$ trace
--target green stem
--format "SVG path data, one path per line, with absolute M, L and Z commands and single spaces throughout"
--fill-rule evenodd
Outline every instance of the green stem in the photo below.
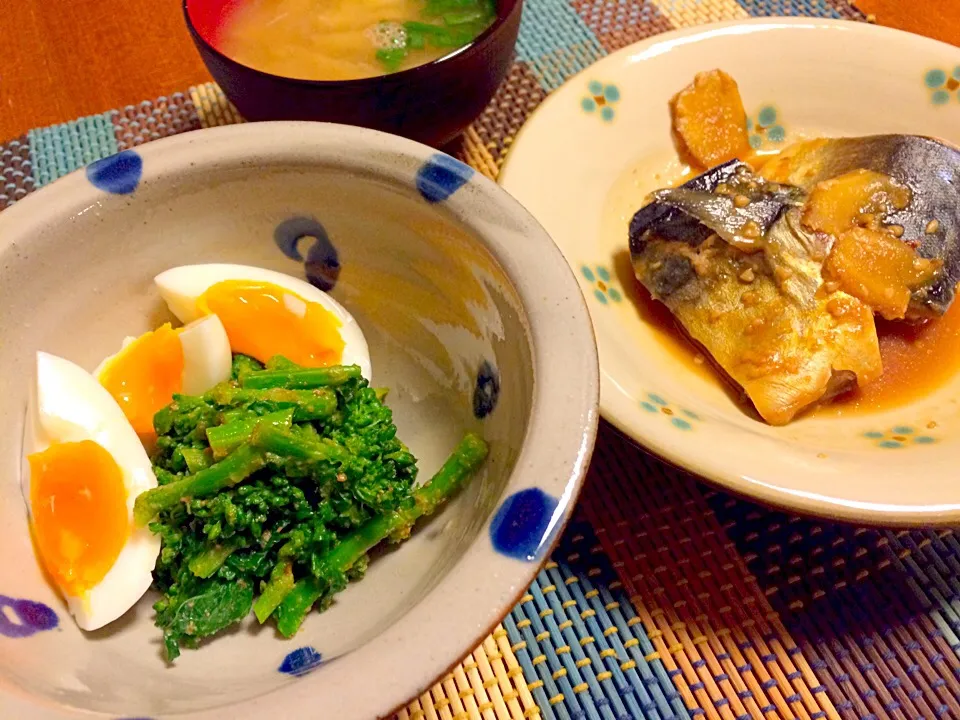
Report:
M 235 380 L 240 380 L 249 373 L 260 371 L 263 367 L 258 361 L 251 357 L 239 354 L 234 356 L 231 375 Z
M 200 472 L 177 481 L 144 492 L 136 498 L 134 509 L 134 522 L 137 527 L 144 527 L 161 511 L 175 505 L 184 498 L 203 497 L 215 494 L 222 489 L 236 485 L 264 466 L 265 462 L 263 452 L 248 445 L 242 445 L 223 460 Z
M 442 17 L 443 21 L 446 25 L 462 25 L 472 23 L 484 19 L 484 12 L 478 8 L 471 9 L 452 11 L 444 13 Z
M 190 473 L 195 473 L 209 467 L 211 463 L 210 457 L 203 449 L 188 447 L 180 447 L 180 451 Z
M 344 574 L 372 548 L 388 537 L 406 534 L 417 519 L 433 513 L 439 505 L 456 493 L 488 455 L 488 445 L 478 435 L 467 434 L 444 464 L 429 482 L 414 491 L 413 502 L 398 511 L 376 517 L 344 538 L 339 544 L 318 559 L 321 579 L 310 577 L 299 580 L 277 609 L 277 627 L 282 636 L 289 637 L 295 634 L 307 614 L 326 589 L 328 583 L 321 578 L 337 577 Z
M 323 593 L 325 584 L 313 577 L 307 577 L 297 582 L 293 588 L 286 596 L 277 609 L 277 629 L 284 637 L 289 638 L 295 635 L 307 614 Z
M 234 408 L 232 409 L 225 409 L 218 415 L 219 425 L 225 425 L 229 423 L 257 416 L 251 410 Z
M 215 459 L 221 459 L 241 445 L 248 441 L 259 423 L 287 429 L 291 427 L 295 413 L 294 409 L 290 408 L 261 416 L 254 416 L 232 421 L 222 425 L 207 428 L 205 432 Z
M 342 462 L 350 458 L 350 453 L 336 442 L 326 439 L 317 441 L 297 436 L 292 433 L 270 425 L 260 424 L 254 432 L 251 440 L 252 444 L 261 450 L 285 457 L 316 462 Z
M 195 556 L 189 561 L 188 566 L 191 571 L 195 576 L 205 579 L 213 575 L 223 564 L 232 553 L 241 546 L 237 541 L 236 543 L 214 544 Z
M 404 533 L 421 517 L 432 514 L 436 508 L 459 490 L 466 480 L 486 458 L 488 446 L 481 438 L 473 434 L 467 434 L 447 460 L 429 482 L 416 489 L 413 494 L 413 503 L 390 514 L 377 516 L 347 536 L 319 560 L 319 566 L 335 573 L 345 573 L 369 550 L 387 537 Z
M 260 624 L 267 620 L 294 588 L 292 561 L 288 560 L 281 560 L 272 570 L 270 578 L 254 605 L 254 612 Z
M 213 401 L 222 406 L 240 406 L 256 403 L 263 403 L 280 409 L 289 407 L 295 409 L 293 420 L 297 422 L 324 419 L 333 414 L 337 408 L 337 397 L 335 391 L 325 388 L 295 390 L 283 388 L 255 389 L 244 389 L 234 388 L 224 385 L 212 392 Z
M 361 378 L 361 372 L 359 366 L 335 366 L 316 368 L 267 370 L 249 373 L 242 378 L 241 382 L 242 388 L 259 389 L 276 388 L 280 387 L 290 389 L 309 389 L 321 387 L 333 387 L 342 385 L 351 380 Z
M 286 370 L 301 369 L 301 366 L 282 355 L 274 355 L 266 362 L 265 366 L 267 370 Z

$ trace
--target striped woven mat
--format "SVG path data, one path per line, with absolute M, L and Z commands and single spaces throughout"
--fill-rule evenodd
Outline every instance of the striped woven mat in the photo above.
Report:
M 689 718 L 903 719 L 960 718 L 960 540 L 953 530 L 898 532 L 850 527 L 796 518 L 719 493 L 637 451 L 608 427 L 604 427 L 576 517 L 527 594 L 505 620 L 457 669 L 398 715 L 403 720 L 517 720 L 527 718 L 607 720 Z M 645 37 L 678 27 L 756 15 L 808 15 L 833 18 L 866 19 L 846 0 L 527 0 L 514 68 L 487 110 L 465 134 L 458 152 L 463 159 L 494 179 L 515 135 L 532 110 L 563 81 L 607 53 Z M 206 84 L 176 95 L 38 130 L 0 145 L 0 209 L 66 173 L 119 150 L 176 133 L 242 121 L 214 84 Z

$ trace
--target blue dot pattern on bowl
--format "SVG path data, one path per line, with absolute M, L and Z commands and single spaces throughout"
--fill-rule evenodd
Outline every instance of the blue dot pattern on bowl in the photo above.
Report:
M 471 179 L 475 172 L 473 168 L 445 154 L 435 154 L 423 164 L 417 172 L 416 185 L 419 192 L 424 199 L 431 203 L 436 203 L 445 201 L 466 184 Z
M 55 629 L 59 624 L 58 616 L 52 609 L 42 603 L 0 595 L 0 635 L 10 638 L 25 638 L 43 631 Z
M 558 499 L 537 488 L 528 488 L 512 495 L 505 500 L 497 511 L 490 526 L 490 537 L 495 550 L 507 556 L 520 560 L 532 561 L 537 559 L 547 545 L 547 534 L 553 516 L 558 506 Z
M 307 216 L 294 216 L 280 223 L 274 231 L 274 241 L 283 253 L 292 260 L 304 262 L 305 275 L 310 283 L 324 292 L 329 292 L 336 286 L 340 272 L 340 264 L 337 251 L 323 225 L 315 218 Z M 305 259 L 300 250 L 301 241 L 308 237 L 313 241 L 308 250 Z
M 488 361 L 484 360 L 481 364 L 477 374 L 473 397 L 473 408 L 474 416 L 478 419 L 483 419 L 493 412 L 498 402 L 500 391 L 500 380 L 498 370 Z
M 310 646 L 305 646 L 288 653 L 278 668 L 279 672 L 297 677 L 303 676 L 322 664 L 322 655 Z
M 133 150 L 126 150 L 94 162 L 86 166 L 86 176 L 91 183 L 99 189 L 112 194 L 131 194 L 137 187 L 142 177 L 143 163 L 141 156 Z

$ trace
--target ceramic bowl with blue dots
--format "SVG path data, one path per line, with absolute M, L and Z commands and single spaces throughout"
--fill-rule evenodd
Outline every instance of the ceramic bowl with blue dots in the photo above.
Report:
M 530 582 L 570 514 L 592 451 L 598 419 L 599 378 L 596 348 L 582 290 L 556 246 L 532 216 L 495 184 L 452 158 L 398 137 L 352 127 L 302 123 L 259 123 L 196 131 L 109 157 L 53 183 L 0 214 L 0 400 L 4 407 L 0 447 L 0 718 L 41 720 L 143 718 L 189 720 L 323 717 L 362 720 L 385 715 L 428 687 L 500 621 Z M 391 388 L 389 400 L 400 434 L 420 461 L 420 478 L 429 478 L 466 430 L 481 432 L 492 448 L 485 466 L 459 496 L 401 546 L 374 554 L 366 578 L 350 586 L 327 612 L 312 614 L 295 638 L 286 642 L 254 622 L 182 655 L 172 668 L 164 664 L 149 595 L 117 622 L 95 633 L 81 633 L 41 574 L 34 556 L 18 479 L 25 396 L 35 351 L 43 349 L 92 369 L 126 335 L 137 335 L 170 319 L 152 281 L 155 275 L 176 265 L 223 262 L 264 267 L 307 280 L 339 300 L 361 325 L 369 345 L 375 384 Z
M 797 511 L 869 523 L 933 525 L 960 522 L 960 482 L 955 481 L 955 468 L 960 465 L 960 386 L 956 382 L 892 411 L 870 415 L 810 416 L 783 428 L 772 428 L 751 417 L 711 373 L 681 360 L 636 305 L 637 290 L 627 250 L 627 224 L 649 192 L 678 180 L 689 170 L 677 153 L 671 137 L 670 99 L 700 72 L 720 67 L 736 79 L 745 105 L 749 145 L 759 153 L 775 153 L 800 138 L 895 133 L 931 135 L 960 146 L 960 49 L 932 40 L 868 24 L 807 18 L 766 18 L 694 28 L 656 36 L 605 57 L 552 93 L 518 134 L 500 176 L 501 184 L 533 213 L 560 246 L 587 299 L 598 341 L 601 365 L 601 409 L 606 418 L 654 453 L 734 492 Z

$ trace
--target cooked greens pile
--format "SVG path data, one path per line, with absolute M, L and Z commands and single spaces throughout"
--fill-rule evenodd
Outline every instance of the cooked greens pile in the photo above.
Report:
M 428 47 L 453 50 L 469 44 L 490 26 L 496 18 L 496 0 L 426 0 L 423 15 L 425 22 L 411 21 L 402 23 L 404 31 L 404 46 L 379 49 L 376 56 L 386 71 L 393 72 L 399 68 L 411 50 L 420 50 Z
M 159 486 L 136 499 L 134 521 L 161 535 L 162 548 L 154 573 L 154 586 L 163 596 L 154 606 L 169 660 L 253 612 L 261 624 L 273 617 L 281 635 L 292 637 L 312 608 L 325 609 L 348 582 L 364 576 L 368 551 L 382 541 L 400 542 L 406 538 L 417 519 L 432 512 L 459 489 L 488 454 L 485 441 L 468 433 L 430 482 L 416 488 L 417 461 L 397 436 L 390 409 L 382 403 L 386 392 L 371 388 L 355 366 L 304 369 L 279 356 L 263 365 L 246 356 L 235 355 L 231 380 L 200 397 L 174 396 L 174 402 L 154 417 L 158 445 L 153 459 Z

